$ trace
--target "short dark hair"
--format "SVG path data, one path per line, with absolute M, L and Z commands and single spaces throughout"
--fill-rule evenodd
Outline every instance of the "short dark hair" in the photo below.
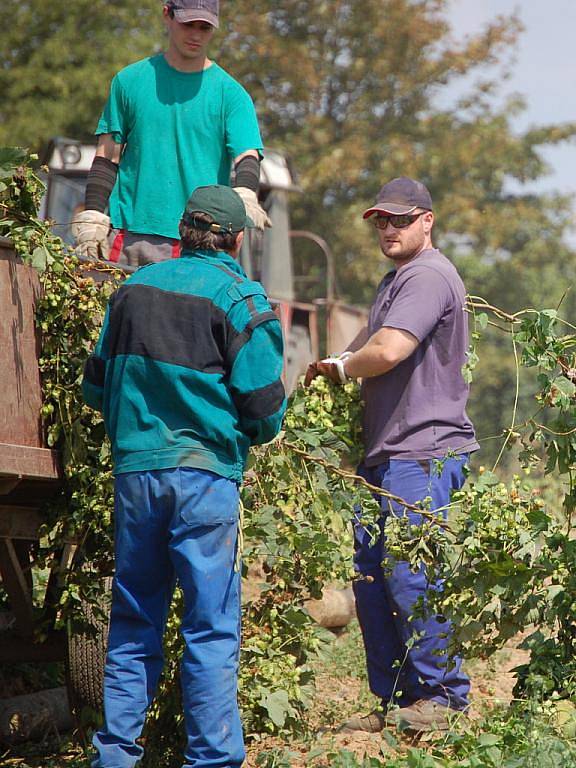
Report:
M 191 226 L 181 220 L 179 226 L 179 232 L 183 247 L 188 250 L 194 250 L 231 251 L 235 248 L 237 239 L 239 233 L 216 233 Z M 208 214 L 201 212 L 194 212 L 194 218 L 196 221 L 208 224 L 214 223 L 214 219 Z

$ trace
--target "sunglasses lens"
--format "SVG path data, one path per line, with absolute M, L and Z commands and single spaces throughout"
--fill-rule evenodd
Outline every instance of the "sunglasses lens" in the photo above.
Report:
M 412 215 L 406 214 L 400 214 L 402 215 L 397 215 L 375 216 L 375 224 L 376 228 L 385 230 L 389 222 L 395 229 L 401 229 L 406 228 L 412 224 L 421 214 Z

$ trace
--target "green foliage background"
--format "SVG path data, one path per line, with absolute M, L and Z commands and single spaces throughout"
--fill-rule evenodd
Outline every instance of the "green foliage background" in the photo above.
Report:
M 360 215 L 385 179 L 406 173 L 428 184 L 436 204 L 436 242 L 457 265 L 470 291 L 505 309 L 562 304 L 565 316 L 576 316 L 576 296 L 567 290 L 576 282 L 576 259 L 564 236 L 573 224 L 572 201 L 564 195 L 536 193 L 531 185 L 548 171 L 543 149 L 575 138 L 576 125 L 540 125 L 518 132 L 513 121 L 525 109 L 521 97 L 499 98 L 522 27 L 517 18 L 501 16 L 466 40 L 455 39 L 448 20 L 449 0 L 321 0 L 311 3 L 300 0 L 228 0 L 222 7 L 222 25 L 213 43 L 212 56 L 246 86 L 256 102 L 266 144 L 286 151 L 292 159 L 304 194 L 293 196 L 293 227 L 315 231 L 328 241 L 335 255 L 342 298 L 368 304 L 385 268 L 373 234 Z M 107 95 L 110 79 L 121 66 L 162 49 L 165 43 L 160 0 L 127 0 L 120 4 L 94 0 L 74 3 L 4 0 L 6 23 L 0 31 L 0 144 L 23 145 L 39 151 L 54 134 L 89 140 Z M 494 336 L 476 374 L 470 411 L 482 439 L 500 433 L 510 416 L 513 370 L 499 340 Z M 325 295 L 325 272 L 317 250 L 301 240 L 296 253 L 297 273 L 318 279 L 305 282 L 301 299 Z M 459 100 L 445 108 L 447 87 L 461 83 Z M 483 442 L 484 463 L 495 458 L 494 441 Z M 528 397 L 523 391 L 519 408 L 525 413 Z

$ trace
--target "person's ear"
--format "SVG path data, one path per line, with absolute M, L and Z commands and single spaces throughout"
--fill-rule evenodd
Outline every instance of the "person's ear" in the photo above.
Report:
M 423 222 L 424 230 L 426 234 L 429 234 L 432 230 L 434 223 L 434 215 L 432 211 L 428 211 L 422 216 Z
M 243 230 L 239 232 L 238 231 L 233 252 L 235 256 L 239 255 L 242 245 L 244 237 L 245 231 L 246 230 Z

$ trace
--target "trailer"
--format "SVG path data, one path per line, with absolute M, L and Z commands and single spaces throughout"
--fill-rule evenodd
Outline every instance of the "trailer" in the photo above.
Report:
M 6 238 L 0 238 L 0 384 L 2 391 L 0 402 L 0 580 L 5 599 L 0 606 L 0 663 L 26 663 L 65 662 L 67 695 L 73 712 L 79 717 L 85 706 L 97 711 L 101 706 L 107 624 L 94 617 L 89 606 L 83 606 L 87 623 L 87 630 L 73 633 L 57 626 L 60 599 L 71 568 L 82 566 L 82 554 L 76 540 L 69 540 L 55 553 L 47 568 L 40 571 L 34 562 L 44 524 L 43 509 L 62 485 L 62 468 L 60 452 L 46 445 L 41 417 L 42 393 L 38 360 L 41 349 L 41 341 L 35 318 L 36 304 L 41 290 L 37 270 L 21 261 Z M 109 590 L 103 589 L 103 601 L 108 600 Z
M 53 629 L 60 562 L 55 562 L 46 580 L 45 593 L 40 610 L 44 627 L 42 639 L 39 643 L 36 630 L 39 611 L 33 600 L 34 590 L 39 591 L 32 574 L 33 555 L 42 521 L 39 510 L 58 488 L 61 478 L 59 454 L 45 445 L 40 417 L 42 398 L 38 359 L 40 344 L 35 323 L 35 305 L 40 289 L 37 273 L 18 258 L 7 240 L 0 238 L 0 383 L 2 394 L 0 401 L 0 576 L 9 601 L 10 612 L 0 612 L 0 662 L 36 660 L 40 661 L 63 660 L 67 657 L 63 634 Z M 61 558 L 66 559 L 71 552 L 62 551 Z

